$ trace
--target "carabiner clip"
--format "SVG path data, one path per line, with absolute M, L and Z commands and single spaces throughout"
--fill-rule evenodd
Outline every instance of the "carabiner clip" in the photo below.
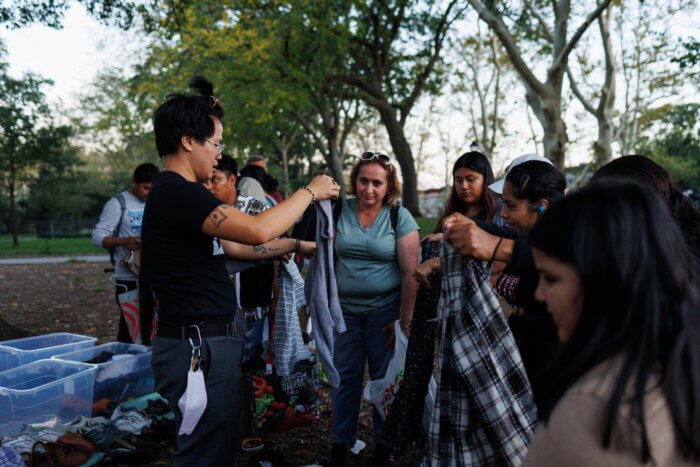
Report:
M 191 365 L 191 371 L 198 371 L 201 360 L 201 349 L 202 341 L 200 329 L 197 325 L 191 325 L 191 327 L 194 327 L 197 331 L 199 342 L 196 346 L 190 337 L 188 339 L 192 348 Z

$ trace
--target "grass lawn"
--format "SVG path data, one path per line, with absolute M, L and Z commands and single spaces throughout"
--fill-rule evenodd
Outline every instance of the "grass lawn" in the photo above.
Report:
M 12 242 L 12 237 L 8 235 L 4 235 L 0 237 L 0 257 L 51 255 L 62 255 L 103 254 L 107 254 L 107 250 L 93 246 L 89 237 L 83 238 L 67 238 L 45 239 L 27 236 L 19 236 L 19 247 L 13 247 Z
M 421 229 L 420 233 L 420 237 L 422 238 L 431 233 L 432 233 L 436 226 L 438 218 L 426 218 L 422 217 L 420 218 L 416 218 L 417 223 Z
M 107 250 L 93 246 L 89 237 L 81 238 L 69 238 L 43 239 L 31 236 L 20 236 L 18 247 L 12 247 L 12 237 L 8 235 L 4 235 L 0 237 L 0 257 L 12 257 L 54 255 L 107 254 Z M 421 238 L 428 234 L 433 232 L 438 219 L 436 218 L 415 218 L 421 229 L 420 234 Z

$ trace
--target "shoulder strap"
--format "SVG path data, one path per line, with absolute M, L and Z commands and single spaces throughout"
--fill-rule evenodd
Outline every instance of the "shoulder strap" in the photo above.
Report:
M 342 213 L 343 205 L 343 199 L 339 198 L 334 205 L 332 210 L 333 224 L 336 229 L 340 217 Z
M 396 234 L 397 230 L 399 211 L 400 207 L 395 205 L 396 206 L 391 206 L 390 211 L 390 216 L 391 226 L 395 234 Z
M 120 229 L 122 224 L 123 216 L 126 209 L 126 202 L 124 197 L 121 193 L 114 197 L 118 200 L 121 209 L 119 219 L 117 224 L 111 236 L 116 238 L 119 234 Z M 116 248 L 113 247 L 108 249 L 110 256 L 110 261 L 113 266 L 115 263 L 115 259 L 114 257 Z

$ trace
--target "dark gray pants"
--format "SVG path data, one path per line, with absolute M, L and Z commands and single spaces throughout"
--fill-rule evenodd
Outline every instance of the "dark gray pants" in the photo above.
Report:
M 190 466 L 233 465 L 240 445 L 240 413 L 242 398 L 241 363 L 243 348 L 243 340 L 239 337 L 221 337 L 203 338 L 201 350 L 202 363 L 201 368 L 204 373 L 207 395 L 207 407 L 193 432 L 189 435 L 177 436 L 177 448 L 174 455 L 174 466 Z M 191 347 L 188 340 L 174 339 L 156 337 L 153 342 L 152 351 L 152 364 L 157 392 L 168 400 L 170 407 L 175 414 L 178 431 L 183 416 L 176 404 L 185 391 L 191 354 Z

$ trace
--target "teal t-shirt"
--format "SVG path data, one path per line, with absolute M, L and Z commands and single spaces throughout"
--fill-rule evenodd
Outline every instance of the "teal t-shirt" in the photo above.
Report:
M 335 251 L 337 256 L 335 271 L 340 303 L 344 312 L 352 314 L 367 315 L 378 313 L 399 304 L 401 282 L 400 271 L 396 251 L 396 240 L 420 228 L 408 210 L 403 207 L 399 208 L 396 232 L 391 228 L 390 209 L 385 205 L 369 228 L 362 227 L 358 220 L 356 199 L 346 199 L 336 227 Z

